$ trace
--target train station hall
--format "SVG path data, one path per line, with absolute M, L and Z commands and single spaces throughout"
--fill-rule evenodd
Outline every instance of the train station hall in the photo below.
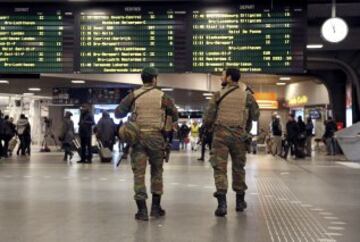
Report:
M 360 0 L 106 0 L 0 0 L 0 242 L 360 242 Z

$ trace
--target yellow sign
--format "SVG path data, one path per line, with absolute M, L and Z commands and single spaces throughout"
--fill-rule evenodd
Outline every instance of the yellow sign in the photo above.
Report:
M 299 96 L 291 98 L 288 102 L 289 106 L 297 106 L 304 105 L 308 103 L 308 97 L 304 95 L 305 96 Z

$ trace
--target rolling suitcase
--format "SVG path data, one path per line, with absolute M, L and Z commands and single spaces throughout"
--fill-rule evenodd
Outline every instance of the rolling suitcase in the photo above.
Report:
M 180 149 L 180 141 L 178 139 L 174 139 L 172 142 L 171 147 L 171 149 L 175 151 L 179 151 Z
M 98 141 L 99 147 L 99 154 L 101 162 L 107 162 L 107 163 L 112 161 L 112 151 L 108 148 L 103 146 L 102 142 L 100 141 Z
M 78 138 L 79 137 L 75 137 L 72 141 L 72 149 L 77 152 L 80 157 L 81 157 L 81 147 L 80 142 Z
M 304 147 L 300 146 L 296 146 L 295 149 L 295 154 L 296 158 L 300 158 L 301 159 L 305 158 L 305 151 Z
M 8 150 L 11 152 L 13 152 L 13 151 L 15 148 L 18 142 L 16 137 L 13 137 L 9 142 Z

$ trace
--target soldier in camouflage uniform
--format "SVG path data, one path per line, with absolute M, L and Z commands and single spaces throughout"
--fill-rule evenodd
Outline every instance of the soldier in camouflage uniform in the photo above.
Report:
M 224 217 L 227 213 L 226 193 L 228 189 L 227 168 L 228 154 L 232 159 L 232 172 L 233 180 L 232 187 L 236 194 L 236 211 L 243 211 L 247 206 L 244 199 L 247 186 L 245 182 L 245 172 L 244 168 L 246 160 L 246 140 L 250 137 L 249 133 L 251 129 L 252 121 L 258 120 L 259 116 L 259 108 L 253 96 L 247 90 L 246 85 L 240 82 L 240 73 L 238 69 L 228 69 L 223 72 L 222 79 L 223 89 L 215 94 L 209 104 L 204 117 L 204 121 L 205 125 L 214 127 L 214 132 L 212 152 L 210 161 L 214 169 L 214 174 L 216 189 L 214 196 L 218 201 L 218 207 L 214 215 Z
M 163 131 L 167 116 L 172 118 L 173 123 L 178 120 L 178 113 L 173 101 L 163 92 L 156 88 L 158 70 L 148 67 L 143 69 L 141 77 L 144 84 L 141 88 L 134 91 L 124 98 L 116 109 L 115 114 L 117 118 L 122 118 L 126 116 L 128 112 L 132 112 L 132 120 L 139 129 L 139 140 L 132 145 L 131 160 L 132 168 L 134 175 L 134 183 L 135 199 L 138 207 L 138 211 L 134 218 L 138 220 L 148 220 L 148 213 L 146 204 L 147 194 L 145 183 L 145 174 L 148 159 L 151 167 L 151 182 L 152 204 L 150 216 L 155 217 L 165 216 L 165 211 L 161 207 L 160 202 L 163 191 L 163 180 L 162 175 L 163 171 L 164 151 L 166 145 L 164 140 Z

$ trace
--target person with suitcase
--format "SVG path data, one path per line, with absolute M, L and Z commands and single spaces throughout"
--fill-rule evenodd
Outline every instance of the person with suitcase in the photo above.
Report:
M 98 140 L 99 146 L 99 154 L 102 162 L 110 162 L 112 158 L 112 153 L 113 147 L 115 143 L 116 130 L 116 126 L 113 120 L 110 116 L 108 112 L 104 111 L 103 112 L 102 117 L 99 121 L 96 127 L 96 136 Z

